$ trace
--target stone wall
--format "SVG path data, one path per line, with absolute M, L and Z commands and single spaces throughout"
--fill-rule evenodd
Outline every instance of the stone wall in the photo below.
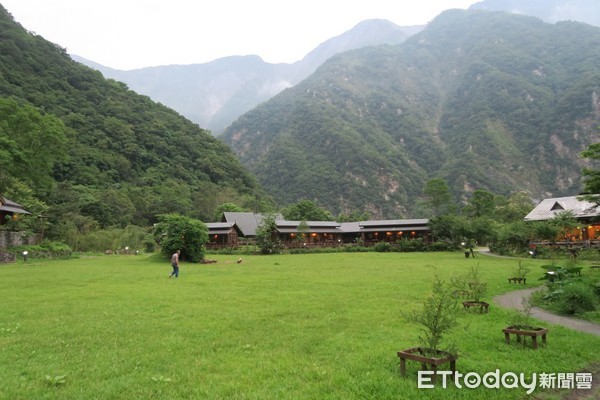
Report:
M 4 263 L 15 262 L 16 257 L 12 254 L 6 251 L 9 247 L 27 245 L 34 245 L 39 244 L 40 240 L 40 235 L 34 234 L 28 235 L 24 232 L 0 231 L 0 264 Z
M 15 262 L 16 260 L 16 258 L 14 254 L 2 252 L 0 250 L 0 264 L 5 263 Z
M 39 235 L 34 234 L 32 235 L 26 235 L 24 232 L 0 231 L 0 250 L 15 246 L 30 245 L 34 245 L 39 243 Z

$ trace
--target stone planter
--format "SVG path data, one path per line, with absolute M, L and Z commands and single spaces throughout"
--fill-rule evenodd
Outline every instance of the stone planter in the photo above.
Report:
M 458 356 L 445 351 L 439 350 L 436 351 L 421 347 L 415 347 L 406 350 L 400 351 L 397 354 L 400 359 L 400 376 L 406 376 L 406 360 L 412 360 L 420 363 L 423 370 L 428 370 L 429 367 L 434 372 L 433 379 L 434 382 L 436 378 L 438 367 L 443 364 L 449 363 L 451 372 L 453 377 L 456 370 L 456 362 Z
M 502 330 L 505 336 L 505 340 L 506 344 L 510 344 L 510 334 L 515 334 L 517 343 L 520 343 L 523 339 L 523 344 L 525 344 L 525 339 L 528 335 L 532 340 L 532 345 L 533 349 L 538 349 L 538 337 L 542 337 L 542 344 L 546 345 L 546 336 L 549 331 L 545 328 L 528 326 L 524 325 L 512 325 Z
M 462 302 L 464 309 L 469 310 L 473 308 L 475 309 L 479 309 L 480 314 L 481 313 L 488 313 L 489 305 L 489 303 L 481 301 L 464 301 Z

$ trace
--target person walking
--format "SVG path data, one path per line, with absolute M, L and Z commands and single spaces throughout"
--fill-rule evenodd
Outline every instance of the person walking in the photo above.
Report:
M 174 275 L 177 279 L 179 275 L 179 260 L 180 250 L 178 250 L 172 255 L 171 260 L 171 265 L 173 269 L 173 270 L 169 276 L 169 278 L 173 277 Z

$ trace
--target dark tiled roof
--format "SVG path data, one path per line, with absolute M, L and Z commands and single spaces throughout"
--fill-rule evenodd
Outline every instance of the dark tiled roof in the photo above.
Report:
M 390 226 L 397 226 L 395 227 L 403 226 L 426 225 L 429 223 L 429 219 L 400 219 L 398 220 L 377 220 L 363 221 L 359 222 L 360 227 L 363 228 L 379 227 L 384 228 Z
M 341 223 L 333 221 L 306 221 L 309 231 L 316 233 L 352 233 L 386 231 L 394 232 L 405 231 L 420 231 L 429 230 L 429 219 L 401 219 L 397 220 L 375 220 L 355 222 L 347 222 Z M 263 215 L 249 212 L 224 212 L 224 219 L 229 223 L 235 223 L 243 236 L 255 236 L 257 228 L 261 225 L 263 219 Z M 285 221 L 281 215 L 276 215 L 276 224 L 280 233 L 297 233 L 301 221 Z
M 12 213 L 31 214 L 26 210 L 19 204 L 15 202 L 0 196 L 0 211 L 9 212 L 7 213 Z
M 571 211 L 575 218 L 587 218 L 596 216 L 600 216 L 600 209 L 595 204 L 586 201 L 578 200 L 576 196 L 572 196 L 568 197 L 552 198 L 542 200 L 524 219 L 527 221 L 538 221 L 551 219 L 563 212 Z

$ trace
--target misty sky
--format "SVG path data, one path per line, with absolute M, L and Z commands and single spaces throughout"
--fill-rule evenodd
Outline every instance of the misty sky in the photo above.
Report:
M 363 20 L 376 18 L 386 19 L 400 26 L 425 24 L 441 12 L 451 8 L 467 8 L 479 0 L 421 0 L 413 1 L 375 0 L 305 0 L 301 1 L 269 0 L 219 0 L 215 1 L 175 0 L 0 0 L 2 4 L 25 29 L 32 31 L 78 55 L 106 66 L 118 69 L 131 69 L 158 65 L 202 63 L 226 56 L 256 54 L 271 63 L 298 61 L 321 43 L 350 29 Z

